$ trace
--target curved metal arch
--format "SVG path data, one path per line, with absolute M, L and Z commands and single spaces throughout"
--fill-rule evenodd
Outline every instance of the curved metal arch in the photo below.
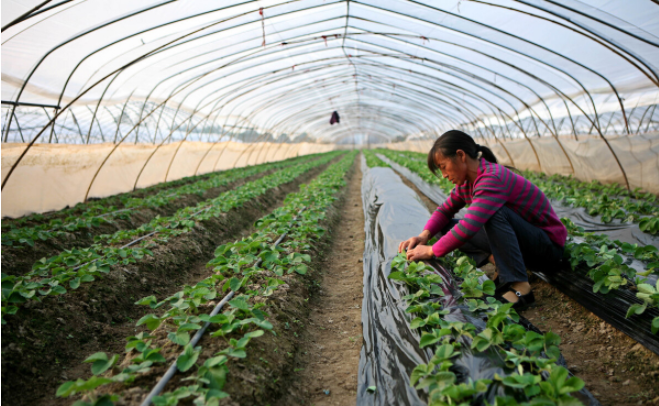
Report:
M 537 116 L 539 120 L 550 132 L 559 145 L 571 168 L 573 174 L 575 174 L 575 170 L 571 159 L 567 153 L 558 136 L 540 117 L 538 113 L 529 105 L 520 98 L 514 97 L 524 105 L 526 109 Z M 529 89 L 540 100 L 544 103 L 549 112 L 549 108 L 544 101 L 544 99 L 531 88 L 515 80 L 504 75 L 499 75 L 512 82 Z M 544 83 L 544 81 L 530 73 L 518 68 L 518 70 L 536 79 L 542 83 Z M 490 69 L 474 64 L 473 65 L 486 70 Z M 539 163 L 539 158 L 534 147 L 534 151 Z M 444 63 L 432 61 L 443 66 L 444 66 Z M 550 118 L 553 123 L 553 119 L 550 112 Z M 553 89 L 553 86 L 549 85 L 547 86 Z M 379 46 L 388 49 L 386 47 L 378 45 Z M 513 94 L 506 91 L 506 93 Z M 498 87 L 500 86 L 496 85 L 494 86 Z M 539 164 L 541 168 L 540 162 Z M 537 123 L 536 128 L 537 130 Z
M 641 72 L 652 82 L 659 87 L 659 74 L 641 57 L 619 43 L 613 43 L 594 31 L 594 30 L 567 17 L 543 7 L 528 2 L 523 0 L 514 0 L 529 7 L 534 8 L 555 16 L 574 25 L 587 32 L 589 35 L 566 24 L 538 15 L 514 8 L 496 4 L 488 3 L 481 0 L 470 0 L 471 3 L 482 4 L 497 8 L 506 9 L 537 18 L 560 26 L 596 42 L 605 47 L 625 60 Z M 638 65 L 627 57 L 614 48 L 624 52 L 646 68 L 654 77 L 654 79 Z M 659 43 L 650 45 L 659 46 Z
M 615 30 L 619 31 L 636 39 L 643 42 L 659 47 L 659 43 L 650 41 L 644 38 L 614 25 L 603 20 L 599 19 L 587 14 L 552 0 L 544 0 L 558 7 L 564 8 L 575 13 L 609 27 Z M 526 3 L 520 0 L 514 0 L 522 3 Z
M 167 0 L 162 3 L 122 16 L 116 19 L 85 31 L 74 36 L 52 48 L 43 55 L 27 76 L 19 90 L 15 101 L 19 101 L 27 84 L 33 75 L 47 57 L 55 51 L 63 46 L 76 40 L 88 34 L 117 22 L 140 14 L 147 11 L 158 8 L 172 2 L 177 0 Z M 8 127 L 10 126 L 10 121 Z
M 562 54 L 556 52 L 548 48 L 521 37 L 512 34 L 492 26 L 459 15 L 430 5 L 421 3 L 415 0 L 407 0 L 413 3 L 426 8 L 450 15 L 453 17 L 484 27 L 529 44 L 541 49 L 568 61 L 589 71 L 604 80 L 615 93 L 621 107 L 624 112 L 624 106 L 615 86 L 603 75 L 593 69 L 582 64 Z M 435 23 L 431 21 L 422 19 L 418 17 L 386 9 L 370 4 L 362 3 L 357 0 L 352 0 L 359 4 L 368 7 L 405 16 L 412 19 L 436 25 L 448 30 L 457 32 L 472 37 L 489 44 L 496 45 L 515 53 L 526 56 L 533 59 L 530 55 L 525 54 L 518 50 L 473 34 L 465 31 L 459 30 L 453 27 Z M 538 60 L 541 64 L 558 68 L 545 61 Z M 598 118 L 597 110 L 593 100 L 592 105 L 594 110 L 596 119 Z M 584 86 L 579 82 L 577 82 L 589 96 L 591 95 Z

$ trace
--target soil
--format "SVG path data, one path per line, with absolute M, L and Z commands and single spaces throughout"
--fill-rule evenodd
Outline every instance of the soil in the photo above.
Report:
M 2 399 L 10 405 L 69 405 L 71 400 L 54 399 L 56 388 L 65 381 L 89 375 L 89 365 L 80 362 L 94 352 L 122 353 L 125 338 L 141 330 L 135 327 L 135 321 L 151 310 L 145 306 L 135 306 L 134 302 L 145 296 L 167 297 L 179 290 L 182 284 L 195 282 L 209 275 L 205 265 L 212 258 L 215 248 L 223 243 L 251 233 L 253 222 L 280 205 L 288 193 L 298 190 L 300 184 L 309 181 L 328 166 L 324 165 L 313 169 L 294 181 L 270 190 L 264 195 L 222 216 L 198 223 L 191 232 L 171 239 L 168 243 L 154 249 L 154 256 L 125 267 L 117 266 L 101 280 L 82 285 L 79 289 L 58 297 L 48 296 L 41 302 L 32 301 L 25 304 L 16 316 L 8 317 L 7 324 L 2 329 Z
M 560 348 L 571 372 L 585 381 L 587 389 L 605 406 L 621 406 L 650 404 L 659 405 L 659 357 L 628 336 L 619 331 L 549 284 L 531 275 L 530 280 L 536 299 L 536 305 L 520 313 L 543 332 L 553 331 L 561 337 Z M 403 176 L 399 174 L 404 183 L 415 191 L 429 210 L 434 211 L 438 206 Z M 494 266 L 489 264 L 482 268 L 491 278 L 495 270 Z
M 544 332 L 553 331 L 561 337 L 561 350 L 568 364 L 568 368 L 577 376 L 584 380 L 587 389 L 605 406 L 618 406 L 648 404 L 659 404 L 659 356 L 648 350 L 634 340 L 605 322 L 546 282 L 532 279 L 532 286 L 537 302 L 536 306 L 520 313 Z
M 320 291 L 310 299 L 311 312 L 307 321 L 307 328 L 302 340 L 296 367 L 297 377 L 285 397 L 274 404 L 279 406 L 292 405 L 354 405 L 356 400 L 358 367 L 362 341 L 361 305 L 363 297 L 363 281 L 364 221 L 361 194 L 361 184 L 362 174 L 357 163 L 355 173 L 348 185 L 345 204 L 340 223 L 335 232 L 330 252 L 321 267 L 320 278 Z
M 274 172 L 274 169 L 250 177 L 244 178 L 223 186 L 206 190 L 202 195 L 192 194 L 182 196 L 161 207 L 132 210 L 126 213 L 120 218 L 113 219 L 112 223 L 105 223 L 97 227 L 83 229 L 44 241 L 36 241 L 34 247 L 24 245 L 10 246 L 2 246 L 2 272 L 9 275 L 22 275 L 27 273 L 32 269 L 32 265 L 41 258 L 48 258 L 56 255 L 65 250 L 87 247 L 93 244 L 95 235 L 111 234 L 119 230 L 127 230 L 137 228 L 141 225 L 147 223 L 157 216 L 163 217 L 172 215 L 178 210 L 185 207 L 194 206 L 203 201 L 214 198 L 226 191 L 233 189 Z

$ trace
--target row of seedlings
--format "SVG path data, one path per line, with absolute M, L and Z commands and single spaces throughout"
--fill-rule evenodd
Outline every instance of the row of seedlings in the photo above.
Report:
M 486 403 L 495 406 L 540 405 L 579 405 L 583 403 L 570 395 L 584 388 L 584 382 L 576 377 L 571 377 L 567 369 L 557 364 L 561 357 L 559 347 L 561 337 L 551 332 L 544 334 L 529 330 L 519 323 L 520 319 L 511 303 L 503 304 L 492 297 L 495 287 L 468 257 L 455 253 L 439 260 L 445 269 L 453 269 L 452 275 L 443 277 L 423 262 L 407 263 L 404 254 L 399 254 L 394 260 L 389 278 L 409 285 L 411 294 L 403 298 L 409 306 L 406 311 L 411 314 L 410 328 L 421 330 L 420 347 L 434 349 L 430 363 L 417 365 L 411 374 L 411 383 L 416 389 L 428 391 L 428 405 L 436 406 Z M 453 300 L 445 302 L 441 300 L 446 291 L 453 295 Z M 464 321 L 456 321 L 455 312 L 465 314 Z M 465 357 L 479 358 L 481 361 L 465 361 Z M 471 379 L 484 374 L 492 378 Z M 484 367 L 483 371 L 469 370 Z M 485 372 L 494 369 L 497 373 Z
M 659 233 L 659 205 L 652 199 L 635 199 L 628 196 L 616 197 L 606 192 L 612 189 L 616 190 L 614 186 L 600 185 L 599 191 L 592 183 L 579 182 L 573 179 L 565 183 L 556 181 L 557 177 L 547 177 L 544 173 L 539 174 L 531 171 L 524 171 L 523 175 L 537 186 L 550 198 L 572 206 L 585 208 L 587 213 L 592 216 L 600 216 L 602 223 L 609 223 L 615 219 L 625 222 L 638 223 L 641 231 L 654 235 Z M 637 190 L 635 194 L 641 194 Z M 643 196 L 649 194 L 643 192 Z
M 567 176 L 558 174 L 549 175 L 542 173 L 533 172 L 533 175 L 545 180 L 551 181 L 559 185 L 563 185 L 569 188 L 574 188 L 582 190 L 586 190 L 608 195 L 609 197 L 628 198 L 646 202 L 655 205 L 659 202 L 659 198 L 655 195 L 649 192 L 642 192 L 640 187 L 630 190 L 616 183 L 608 184 L 603 184 L 596 180 L 589 182 L 584 182 L 577 179 L 571 175 Z
M 154 295 L 141 299 L 136 304 L 149 306 L 155 311 L 138 320 L 137 326 L 145 325 L 149 331 L 127 338 L 126 353 L 123 357 L 101 353 L 94 354 L 84 361 L 92 364 L 92 378 L 63 383 L 57 391 L 57 396 L 64 397 L 82 395 L 76 406 L 109 405 L 119 400 L 125 404 L 135 404 L 143 399 L 143 391 L 132 389 L 158 379 L 164 371 L 166 361 L 175 361 L 176 369 L 182 374 L 171 387 L 176 387 L 152 398 L 154 405 L 175 405 L 182 400 L 192 400 L 195 405 L 217 405 L 219 400 L 229 396 L 230 389 L 223 387 L 237 364 L 255 350 L 250 343 L 273 329 L 268 298 L 297 274 L 306 275 L 311 258 L 312 247 L 327 231 L 322 225 L 327 212 L 339 197 L 340 191 L 346 184 L 345 177 L 355 158 L 356 153 L 350 153 L 331 166 L 308 185 L 302 186 L 301 191 L 287 196 L 283 206 L 256 222 L 256 230 L 252 235 L 236 242 L 219 246 L 215 252 L 215 257 L 206 265 L 214 271 L 211 276 L 160 301 Z M 201 340 L 201 345 L 193 345 L 190 334 L 203 328 L 209 324 L 212 331 Z M 221 296 L 228 307 L 220 314 L 207 313 L 208 309 L 217 308 Z M 287 235 L 286 240 L 277 237 Z
M 439 187 L 444 193 L 448 195 L 454 186 L 450 181 L 432 174 L 428 169 L 426 161 L 419 158 L 419 154 L 405 151 L 377 150 L 378 153 L 383 155 L 392 161 L 406 168 L 420 176 L 426 183 Z
M 376 156 L 375 151 L 371 150 L 366 149 L 368 150 L 363 150 L 363 153 L 365 158 L 366 164 L 369 168 L 378 167 L 391 167 L 379 158 Z
M 565 255 L 573 269 L 585 274 L 592 280 L 592 293 L 600 294 L 603 301 L 607 300 L 605 295 L 623 289 L 629 292 L 633 292 L 637 299 L 637 303 L 632 303 L 627 310 L 626 318 L 643 315 L 648 309 L 659 309 L 659 250 L 651 245 L 641 246 L 617 240 L 611 240 L 607 235 L 584 232 L 583 228 L 576 226 L 568 219 L 562 219 L 568 230 L 569 239 L 565 248 Z M 638 325 L 639 329 L 649 330 L 655 335 L 659 334 L 659 315 L 649 320 L 649 325 Z M 631 266 L 634 259 L 643 266 L 644 270 L 640 271 Z
M 642 193 L 638 189 L 631 192 L 616 185 L 602 185 L 597 182 L 585 183 L 569 177 L 562 177 L 558 175 L 548 176 L 544 174 L 530 171 L 523 171 L 522 175 L 543 191 L 548 198 L 576 207 L 584 207 L 590 216 L 600 216 L 603 223 L 609 223 L 615 219 L 625 222 L 638 223 L 641 231 L 654 235 L 659 233 L 659 206 L 656 201 L 657 197 L 649 193 Z M 416 167 L 416 172 L 429 183 L 439 183 L 432 181 L 432 174 L 425 167 L 425 154 L 406 151 L 395 152 L 387 150 L 377 150 L 394 161 L 409 168 Z M 453 185 L 449 183 L 443 185 L 443 190 L 448 193 Z
M 119 231 L 103 238 L 104 244 L 98 242 L 87 248 L 68 250 L 50 258 L 37 261 L 30 272 L 24 275 L 10 275 L 2 274 L 2 324 L 5 316 L 16 314 L 20 305 L 30 300 L 40 300 L 41 296 L 62 295 L 67 292 L 67 288 L 76 289 L 83 283 L 93 282 L 96 278 L 108 273 L 113 265 L 127 265 L 140 260 L 147 255 L 153 255 L 151 249 L 160 244 L 166 244 L 170 238 L 186 233 L 192 230 L 197 222 L 220 216 L 252 199 L 264 194 L 269 190 L 292 181 L 313 168 L 326 164 L 337 156 L 335 152 L 315 160 L 287 168 L 223 193 L 216 197 L 200 203 L 194 207 L 187 207 L 179 210 L 173 216 L 158 218 L 136 229 Z
M 35 241 L 46 241 L 78 230 L 94 228 L 106 223 L 112 223 L 114 219 L 129 219 L 138 210 L 153 209 L 165 206 L 174 201 L 188 195 L 196 195 L 201 196 L 208 190 L 227 185 L 236 181 L 269 171 L 286 167 L 311 159 L 311 155 L 300 158 L 295 158 L 280 162 L 270 163 L 220 172 L 193 183 L 187 183 L 176 188 L 170 188 L 149 196 L 138 198 L 134 197 L 130 194 L 124 194 L 114 202 L 92 202 L 83 210 L 77 210 L 62 218 L 56 218 L 34 225 L 17 227 L 14 223 L 7 227 L 3 227 L 2 240 L 2 245 L 9 246 L 19 246 L 23 245 L 34 246 Z M 66 210 L 62 212 L 70 212 L 74 210 Z

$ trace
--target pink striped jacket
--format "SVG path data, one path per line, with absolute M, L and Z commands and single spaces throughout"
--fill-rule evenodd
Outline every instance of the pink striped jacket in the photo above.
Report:
M 531 224 L 545 231 L 553 242 L 563 247 L 567 237 L 567 230 L 558 218 L 544 193 L 522 176 L 515 173 L 504 166 L 481 159 L 480 165 L 476 179 L 473 184 L 465 184 L 454 188 L 451 192 L 449 197 L 433 214 L 427 223 L 424 229 L 429 231 L 433 236 L 443 229 L 460 209 L 469 205 L 465 218 L 460 220 L 452 229 L 438 240 L 432 247 L 435 256 L 440 257 L 458 248 L 478 232 L 490 218 L 496 212 L 503 206 L 510 208 Z

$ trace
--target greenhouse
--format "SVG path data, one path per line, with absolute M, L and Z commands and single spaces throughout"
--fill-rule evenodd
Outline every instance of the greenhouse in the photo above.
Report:
M 654 0 L 289 0 L 157 0 L 2 0 L 2 397 L 11 405 L 588 405 L 659 404 L 659 110 L 659 4 Z

